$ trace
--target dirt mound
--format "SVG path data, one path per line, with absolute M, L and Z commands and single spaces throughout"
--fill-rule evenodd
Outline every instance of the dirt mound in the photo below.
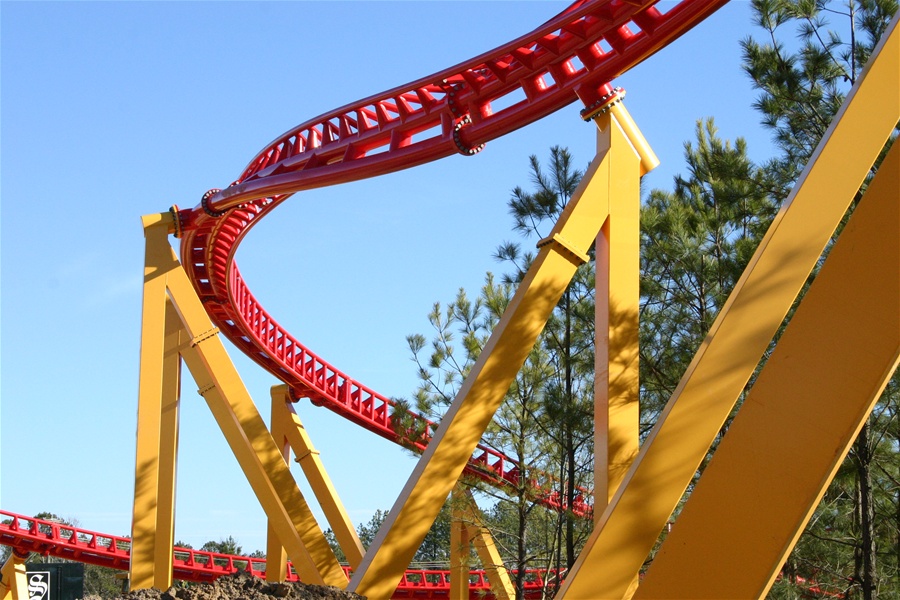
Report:
M 191 584 L 186 587 L 173 587 L 163 592 L 156 590 L 137 590 L 121 597 L 129 600 L 276 600 L 280 599 L 293 600 L 365 600 L 365 597 L 329 586 L 309 585 L 298 583 L 268 583 L 264 580 L 246 573 L 237 573 L 233 575 L 220 577 L 215 582 Z

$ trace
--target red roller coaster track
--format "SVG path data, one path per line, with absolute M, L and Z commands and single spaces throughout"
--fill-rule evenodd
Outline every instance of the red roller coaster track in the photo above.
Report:
M 290 387 L 294 396 L 311 400 L 388 439 L 420 451 L 426 447 L 436 426 L 419 415 L 410 414 L 425 434 L 414 436 L 396 430 L 391 421 L 395 403 L 326 362 L 283 329 L 264 309 L 247 288 L 233 259 L 237 246 L 254 223 L 295 192 L 371 177 L 412 167 L 456 153 L 474 154 L 487 142 L 544 117 L 580 98 L 589 107 L 611 90 L 607 82 L 659 50 L 724 4 L 726 0 L 683 0 L 663 14 L 653 0 L 580 0 L 534 31 L 492 51 L 425 78 L 345 106 L 309 120 L 279 137 L 253 158 L 240 177 L 227 188 L 206 192 L 200 205 L 190 210 L 174 209 L 182 261 L 213 322 L 241 350 Z M 480 443 L 466 467 L 467 474 L 501 486 L 518 482 L 519 464 L 498 451 Z M 585 491 L 569 508 L 580 515 L 590 513 L 589 494 Z M 550 493 L 537 492 L 538 499 L 547 506 L 562 508 L 562 500 Z M 535 490 L 551 489 L 549 478 L 533 479 Z M 500 99 L 519 99 L 496 113 L 492 108 Z
M 0 510 L 0 544 L 9 546 L 22 555 L 31 552 L 125 571 L 129 570 L 131 539 L 95 532 L 59 523 Z M 210 582 L 222 576 L 244 571 L 260 577 L 265 575 L 265 559 L 208 552 L 176 547 L 173 558 L 173 575 L 175 579 L 197 582 Z M 435 569 L 408 569 L 392 596 L 394 600 L 412 598 L 440 600 L 447 597 L 450 589 L 450 571 Z M 557 582 L 551 570 L 528 569 L 524 585 L 526 599 L 543 598 L 545 589 Z M 469 597 L 473 599 L 489 599 L 494 597 L 484 570 L 471 570 L 470 575 Z M 807 586 L 806 590 L 814 597 L 844 598 L 843 594 L 823 590 L 817 583 L 798 578 L 797 582 Z M 287 581 L 299 581 L 299 577 L 288 562 Z M 350 575 L 349 567 L 344 569 Z
M 129 570 L 131 539 L 100 533 L 50 521 L 0 510 L 0 543 L 11 547 L 21 555 L 32 552 L 125 571 Z M 175 579 L 197 582 L 211 582 L 221 576 L 243 571 L 262 577 L 265 573 L 266 559 L 229 555 L 175 547 L 173 561 L 173 575 Z M 436 569 L 411 569 L 406 571 L 392 598 L 446 598 L 450 588 L 449 571 Z M 526 598 L 540 598 L 546 585 L 547 570 L 527 570 Z M 484 570 L 470 571 L 470 598 L 493 598 Z M 300 581 L 289 562 L 287 573 L 287 581 Z M 344 569 L 349 574 L 349 567 Z

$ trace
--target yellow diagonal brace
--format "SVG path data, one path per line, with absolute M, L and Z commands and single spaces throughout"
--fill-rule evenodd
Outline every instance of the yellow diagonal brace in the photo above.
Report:
M 542 247 L 443 420 L 434 438 L 427 448 L 352 580 L 349 589 L 371 598 L 389 598 L 436 517 L 541 331 L 575 272 L 577 261 L 572 261 L 569 252 L 559 253 L 556 244 L 548 244 Z M 585 252 L 595 240 L 598 230 L 608 215 L 608 155 L 621 149 L 610 148 L 593 161 L 573 197 L 562 213 L 550 237 L 557 235 L 570 247 Z
M 217 338 L 211 338 L 182 352 L 182 356 L 216 420 L 282 543 L 304 582 L 345 587 L 347 580 L 304 498 L 300 492 L 277 446 L 228 358 L 222 342 Z
M 28 556 L 20 556 L 14 549 L 9 555 L 0 570 L 0 600 L 29 600 L 29 594 L 27 582 L 27 577 L 25 561 Z
M 858 81 L 757 250 L 625 478 L 603 515 L 564 583 L 560 598 L 623 598 L 708 449 L 842 216 L 900 117 L 900 104 L 896 91 L 900 86 L 900 50 L 895 18 L 889 38 L 874 55 L 863 78 Z
M 337 493 L 307 432 L 293 406 L 288 386 L 280 385 L 271 388 L 272 404 L 272 431 L 276 441 L 286 438 L 294 452 L 331 528 L 351 568 L 357 569 L 365 551 L 346 510 Z
M 771 586 L 900 359 L 900 143 L 894 145 L 781 338 L 654 561 L 637 593 L 636 598 L 764 598 Z

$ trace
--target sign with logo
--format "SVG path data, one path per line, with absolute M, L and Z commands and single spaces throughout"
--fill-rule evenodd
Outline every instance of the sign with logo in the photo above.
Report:
M 80 563 L 26 563 L 26 576 L 28 591 L 28 600 L 79 600 L 84 597 L 84 565 Z
M 28 600 L 49 600 L 50 580 L 50 571 L 30 571 L 27 573 L 28 591 Z

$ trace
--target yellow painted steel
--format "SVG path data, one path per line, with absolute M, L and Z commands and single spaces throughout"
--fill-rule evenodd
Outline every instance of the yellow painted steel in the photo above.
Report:
M 483 523 L 480 511 L 469 490 L 457 485 L 452 494 L 451 506 L 453 518 L 451 525 L 451 585 L 450 596 L 451 600 L 464 600 L 469 598 L 469 552 L 470 544 L 474 545 L 490 585 L 493 596 L 498 600 L 511 600 L 515 598 L 515 590 L 489 529 Z
M 177 353 L 179 339 L 178 326 L 174 332 L 167 320 L 172 311 L 167 295 L 165 278 L 157 267 L 171 251 L 168 241 L 168 222 L 159 215 L 149 215 L 142 218 L 145 235 L 145 254 L 136 453 L 135 482 L 132 528 L 132 541 L 129 580 L 133 589 L 155 588 L 168 589 L 172 583 L 172 549 L 174 526 L 175 463 L 177 450 L 177 421 L 180 365 Z
M 171 565 L 174 541 L 176 474 L 179 418 L 181 371 L 181 360 L 179 351 L 183 344 L 187 342 L 187 338 L 178 318 L 177 310 L 170 300 L 166 302 L 165 353 L 163 359 L 163 385 L 161 402 L 159 454 L 158 502 L 154 549 L 154 587 L 158 589 L 168 589 L 173 584 Z
M 561 589 L 560 598 L 612 599 L 628 597 L 631 584 L 713 440 L 860 185 L 900 117 L 897 91 L 900 87 L 900 39 L 895 21 L 859 80 L 754 255 L 623 482 L 601 518 Z
M 308 434 L 299 417 L 294 409 L 288 386 L 279 385 L 272 388 L 272 431 L 276 441 L 287 440 L 296 457 L 341 548 L 351 568 L 358 568 L 365 551 L 353 525 L 323 465 L 318 452 L 314 447 Z
M 14 549 L 7 558 L 0 570 L 0 600 L 29 600 L 29 596 L 25 561 L 27 556 L 20 556 Z
M 469 600 L 470 547 L 468 530 L 465 521 L 465 513 L 455 500 L 455 491 L 454 500 L 451 505 L 452 515 L 451 519 L 450 540 L 450 579 L 449 600 Z
M 162 380 L 162 345 L 159 331 L 165 320 L 166 290 L 175 305 L 188 343 L 180 347 L 182 356 L 276 532 L 304 581 L 344 587 L 347 580 L 290 473 L 281 453 L 234 368 L 217 333 L 168 242 L 167 236 L 172 227 L 172 215 L 163 214 L 144 217 L 146 243 L 145 300 L 142 347 L 142 399 L 146 372 Z M 159 431 L 159 408 L 155 411 L 139 412 L 138 461 L 136 472 L 135 530 L 146 536 L 153 523 L 141 511 L 153 509 L 145 504 L 148 486 L 157 486 L 158 456 L 153 456 L 154 444 L 149 432 Z M 142 575 L 138 585 L 152 587 L 149 564 L 154 553 L 145 546 L 138 555 L 132 554 L 132 572 Z M 148 375 L 147 392 L 162 395 L 160 382 Z M 133 579 L 131 588 L 138 589 Z
M 609 213 L 610 157 L 617 149 L 611 148 L 594 160 L 548 238 L 540 242 L 538 254 L 460 391 L 444 417 L 434 438 L 417 464 L 408 482 L 384 523 L 349 586 L 352 591 L 376 599 L 390 597 L 403 573 L 453 487 L 519 369 L 561 296 Z M 602 119 L 611 119 L 608 112 Z
M 900 360 L 900 143 L 894 145 L 781 338 L 651 566 L 635 597 L 639 598 L 764 598 Z
M 618 103 L 609 108 L 613 119 L 595 119 L 598 127 L 598 154 L 606 146 L 630 143 L 634 148 L 641 148 L 643 153 L 619 152 L 611 157 L 609 183 L 609 215 L 596 240 L 595 348 L 594 421 L 595 440 L 594 515 L 599 518 L 637 454 L 639 443 L 639 420 L 638 333 L 640 253 L 640 176 L 658 164 L 647 143 L 622 104 Z
M 265 574 L 266 581 L 272 583 L 285 581 L 287 574 L 287 554 L 272 524 L 267 521 L 266 569 Z M 290 445 L 283 434 L 279 429 L 281 420 L 276 418 L 276 409 L 275 404 L 280 401 L 274 393 L 274 386 L 272 392 L 271 432 L 286 464 L 290 465 Z
M 631 145 L 635 155 L 640 159 L 640 176 L 646 175 L 661 163 L 639 129 L 622 102 L 616 102 L 609 107 L 609 111 L 614 117 L 626 138 Z M 602 122 L 597 116 L 593 120 L 602 129 Z M 622 156 L 631 156 L 627 152 Z

